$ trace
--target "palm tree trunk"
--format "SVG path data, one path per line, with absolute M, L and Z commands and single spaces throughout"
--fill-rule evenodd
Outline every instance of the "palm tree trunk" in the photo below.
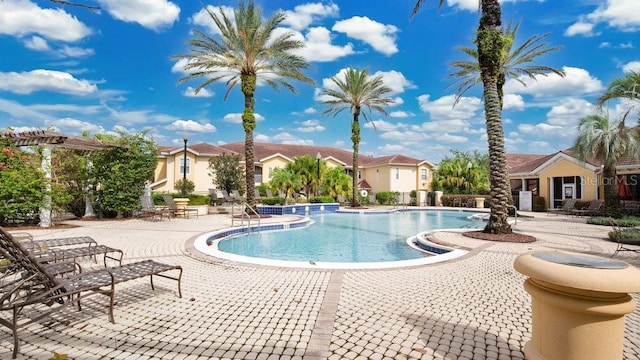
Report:
M 358 180 L 357 182 L 358 172 L 358 157 L 360 137 L 359 118 L 360 109 L 356 108 L 353 113 L 352 130 L 352 134 L 351 138 L 353 143 L 353 153 L 352 166 L 353 170 L 352 177 L 352 196 L 351 207 L 357 207 L 360 205 L 358 200 L 357 193 L 357 188 Z
M 508 208 L 511 190 L 508 174 L 504 144 L 504 134 L 501 119 L 501 100 L 498 90 L 498 82 L 500 74 L 500 65 L 504 39 L 499 28 L 501 24 L 501 12 L 499 0 L 481 0 L 482 14 L 477 34 L 478 54 L 478 60 L 482 79 L 485 110 L 485 117 L 488 140 L 491 199 L 490 203 L 491 211 L 489 220 L 483 232 L 498 234 L 507 234 L 513 232 L 508 222 Z
M 615 166 L 609 166 L 605 165 L 603 169 L 604 197 L 604 210 L 605 216 L 617 217 L 621 214 L 620 204 L 620 200 L 619 196 L 617 192 L 617 182 L 616 171 Z
M 245 106 L 242 116 L 242 122 L 245 133 L 245 170 L 246 198 L 248 207 L 255 208 L 255 180 L 254 175 L 255 171 L 254 158 L 254 154 L 253 131 L 256 127 L 256 122 L 254 112 L 254 107 L 255 101 L 254 96 L 256 85 L 256 75 L 252 74 L 241 74 L 241 89 L 244 96 Z

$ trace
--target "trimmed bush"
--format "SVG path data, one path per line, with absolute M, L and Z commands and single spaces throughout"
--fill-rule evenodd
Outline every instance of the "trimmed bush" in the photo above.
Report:
M 285 198 L 279 197 L 268 197 L 262 199 L 262 203 L 265 205 L 284 205 L 285 203 Z
M 634 228 L 627 228 L 629 229 L 624 229 L 620 231 L 612 231 L 608 233 L 609 239 L 613 241 L 617 241 L 618 239 L 622 239 L 634 241 L 640 241 L 640 229 Z
M 310 203 L 335 203 L 336 201 L 330 196 L 315 196 L 310 199 Z

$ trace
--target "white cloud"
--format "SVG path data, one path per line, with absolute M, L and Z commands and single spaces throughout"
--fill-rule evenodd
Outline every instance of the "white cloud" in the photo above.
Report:
M 589 36 L 593 34 L 593 28 L 601 23 L 606 23 L 608 26 L 616 28 L 621 31 L 630 32 L 637 31 L 640 27 L 640 11 L 638 11 L 638 4 L 637 0 L 606 0 L 606 3 L 602 3 L 592 12 L 588 14 L 580 16 L 578 22 L 572 25 L 566 30 L 565 34 L 569 36 L 580 34 Z
M 396 140 L 398 141 L 405 142 L 409 139 L 412 141 L 423 141 L 428 139 L 428 135 L 425 133 L 417 133 L 413 131 L 399 131 L 395 130 L 393 131 L 389 131 L 381 134 L 380 137 L 384 139 Z
M 385 132 L 389 131 L 393 131 L 399 128 L 404 128 L 407 126 L 401 123 L 396 124 L 382 120 L 372 120 L 372 121 L 365 123 L 364 126 L 366 128 L 374 128 L 379 131 Z
M 37 111 L 39 110 L 32 107 L 23 105 L 20 103 L 12 100 L 8 100 L 0 98 L 0 113 L 4 112 L 8 114 L 14 118 L 21 119 L 28 119 L 32 121 L 38 120 L 43 121 L 50 118 L 49 114 L 45 112 Z
M 378 71 L 371 75 L 374 76 L 381 76 L 384 84 L 392 90 L 391 94 L 397 94 L 405 92 L 405 88 L 413 89 L 417 87 L 410 81 L 406 79 L 402 73 L 394 70 L 389 71 Z
M 302 57 L 311 62 L 329 62 L 355 53 L 352 43 L 349 43 L 343 46 L 333 45 L 332 42 L 330 31 L 323 27 L 315 27 L 309 29 L 305 35 L 303 35 L 299 32 L 293 32 L 294 34 L 293 38 L 301 41 L 305 43 L 304 47 L 290 51 L 292 53 Z M 274 31 L 274 35 L 276 35 L 280 32 L 284 32 L 284 28 L 278 32 Z M 290 32 L 290 30 L 285 30 Z
M 371 46 L 377 51 L 386 55 L 391 55 L 399 51 L 395 42 L 396 38 L 395 34 L 399 31 L 395 25 L 386 25 L 372 20 L 367 17 L 355 16 L 352 18 L 336 22 L 332 28 L 333 31 L 344 33 L 349 37 L 363 41 Z
M 22 37 L 32 34 L 38 34 L 49 39 L 53 39 L 68 42 L 72 42 L 80 40 L 92 34 L 92 30 L 82 23 L 75 17 L 66 12 L 61 8 L 43 9 L 36 4 L 28 0 L 2 0 L 0 3 L 0 34 Z
M 539 137 L 541 138 L 546 137 L 556 137 L 560 134 L 566 129 L 561 126 L 556 125 L 552 125 L 545 123 L 540 123 L 535 125 L 529 124 L 520 124 L 518 127 L 519 132 L 525 135 L 529 135 Z M 574 132 L 569 135 L 574 136 L 575 134 Z
M 296 131 L 301 132 L 321 132 L 325 130 L 326 128 L 320 124 L 320 121 L 315 119 L 311 119 L 313 120 L 307 120 L 302 122 L 301 124 L 302 126 L 295 129 Z
M 191 97 L 198 97 L 203 98 L 212 97 L 216 94 L 214 92 L 210 91 L 205 88 L 201 89 L 196 95 L 195 90 L 193 87 L 187 87 L 183 93 L 184 96 Z
M 254 140 L 257 142 L 271 142 L 271 138 L 268 136 L 264 134 L 257 134 L 254 136 Z
M 24 40 L 25 47 L 32 50 L 41 51 L 49 51 L 50 49 L 47 42 L 44 38 L 37 36 L 32 36 L 31 38 L 27 39 Z
M 469 122 L 461 119 L 449 119 L 447 120 L 433 121 L 425 122 L 416 127 L 414 131 L 422 131 L 432 133 L 436 132 L 437 133 L 465 132 L 472 132 L 470 127 L 471 125 Z
M 106 131 L 103 126 L 97 125 L 92 123 L 71 118 L 62 118 L 64 119 L 53 120 L 49 120 L 45 121 L 45 125 L 54 127 L 58 131 L 65 133 L 72 133 L 79 134 L 86 131 L 90 133 L 105 133 Z
M 283 132 L 281 133 L 276 135 L 272 137 L 272 139 L 283 144 L 302 145 L 313 145 L 313 140 L 307 140 L 301 139 L 287 132 Z
M 396 144 L 386 144 L 383 146 L 377 147 L 377 150 L 382 154 L 395 154 L 406 153 L 408 149 L 404 146 Z
M 83 48 L 64 45 L 59 49 L 57 50 L 57 54 L 66 57 L 81 58 L 91 56 L 95 54 L 95 50 L 90 48 Z
M 190 20 L 193 24 L 205 27 L 210 34 L 214 34 L 221 35 L 221 33 L 207 10 L 203 8 L 192 16 Z M 222 11 L 232 23 L 235 23 L 235 16 L 233 7 L 225 6 L 216 7 L 208 4 L 207 9 L 220 18 L 221 18 L 220 8 L 222 8 Z
M 315 108 L 311 107 L 309 108 L 308 108 L 303 111 L 305 115 L 306 114 L 312 114 L 317 113 L 317 110 Z
M 195 121 L 191 120 L 177 120 L 164 127 L 166 129 L 172 131 L 190 133 L 212 133 L 217 131 L 215 126 L 209 123 L 199 123 Z
M 226 115 L 225 115 L 223 119 L 224 122 L 235 124 L 242 124 L 242 113 L 230 113 Z M 254 114 L 256 121 L 264 121 L 265 119 L 263 116 L 257 113 L 254 113 Z
M 39 91 L 46 91 L 74 95 L 87 95 L 95 93 L 97 89 L 96 85 L 86 80 L 81 80 L 74 78 L 71 74 L 64 72 L 49 70 L 38 69 L 33 71 L 19 73 L 13 72 L 0 73 L 0 90 L 10 91 L 19 94 L 29 94 Z
M 590 75 L 588 71 L 580 68 L 564 66 L 562 70 L 566 73 L 565 77 L 561 77 L 552 73 L 547 76 L 539 76 L 535 80 L 528 77 L 522 77 L 521 80 L 527 85 L 524 86 L 514 79 L 509 79 L 505 84 L 504 89 L 505 93 L 516 94 L 529 94 L 538 97 L 565 96 L 568 94 L 576 95 L 581 94 L 589 94 L 601 91 L 604 88 L 600 80 Z
M 468 119 L 474 117 L 481 108 L 481 99 L 474 97 L 461 97 L 458 103 L 453 107 L 455 100 L 455 95 L 447 95 L 433 101 L 429 101 L 430 95 L 426 94 L 418 97 L 420 108 L 424 111 L 429 113 L 432 119 L 436 120 L 441 119 Z
M 595 24 L 582 21 L 578 21 L 570 26 L 565 30 L 565 36 L 572 36 L 580 34 L 586 36 L 594 36 L 593 31 Z
M 412 117 L 416 115 L 411 112 L 403 111 L 394 111 L 390 113 L 389 116 L 393 118 L 401 118 Z
M 640 61 L 632 61 L 628 63 L 627 63 L 622 66 L 622 68 L 625 73 L 636 72 L 636 73 L 640 72 Z
M 511 94 L 504 94 L 503 101 L 503 109 L 508 110 L 520 110 L 524 109 L 525 105 L 523 98 L 521 95 Z
M 295 6 L 293 11 L 289 10 L 284 11 L 287 18 L 280 24 L 287 25 L 293 29 L 298 30 L 306 29 L 310 24 L 319 19 L 330 17 L 337 17 L 339 13 L 339 9 L 338 5 L 332 3 L 328 4 L 316 3 L 307 3 L 305 4 Z
M 98 0 L 102 7 L 114 18 L 126 22 L 135 22 L 146 28 L 156 31 L 170 27 L 179 19 L 180 8 L 172 2 L 164 0 L 129 0 L 125 1 L 119 0 Z
M 573 98 L 564 99 L 559 105 L 554 105 L 547 114 L 547 120 L 549 124 L 554 125 L 562 126 L 566 128 L 575 128 L 581 118 L 594 113 L 595 109 L 590 103 L 583 99 Z

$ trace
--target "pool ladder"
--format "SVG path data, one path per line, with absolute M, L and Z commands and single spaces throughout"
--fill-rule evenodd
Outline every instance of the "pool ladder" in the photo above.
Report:
M 236 219 L 236 205 L 238 205 L 239 218 L 240 222 L 240 226 L 244 226 L 244 220 L 247 219 L 247 234 L 251 232 L 251 214 L 256 215 L 257 221 L 258 222 L 257 231 L 259 231 L 261 226 L 260 216 L 258 212 L 247 204 L 246 202 L 243 202 L 239 204 L 232 204 L 232 211 L 231 215 L 232 221 L 232 227 L 235 226 Z M 249 209 L 251 213 L 247 212 L 247 209 Z

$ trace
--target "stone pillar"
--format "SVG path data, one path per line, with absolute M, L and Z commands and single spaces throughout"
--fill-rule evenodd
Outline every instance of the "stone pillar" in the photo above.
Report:
M 640 292 L 640 270 L 622 261 L 589 255 L 560 251 L 531 251 L 521 255 L 515 260 L 514 267 L 517 271 L 530 277 L 524 283 L 525 290 L 531 295 L 532 337 L 524 346 L 525 357 L 529 360 L 602 360 L 623 359 L 624 316 L 635 309 L 635 303 L 628 293 L 633 292 Z
M 49 227 L 52 225 L 52 221 L 51 217 L 52 213 L 51 182 L 51 150 L 49 146 L 44 146 L 42 152 L 41 169 L 45 175 L 45 191 L 43 199 L 43 205 L 40 209 L 40 221 L 39 225 L 42 227 Z
M 437 206 L 443 206 L 441 198 L 442 198 L 443 194 L 443 192 L 441 191 L 435 191 L 435 200 L 434 205 Z

